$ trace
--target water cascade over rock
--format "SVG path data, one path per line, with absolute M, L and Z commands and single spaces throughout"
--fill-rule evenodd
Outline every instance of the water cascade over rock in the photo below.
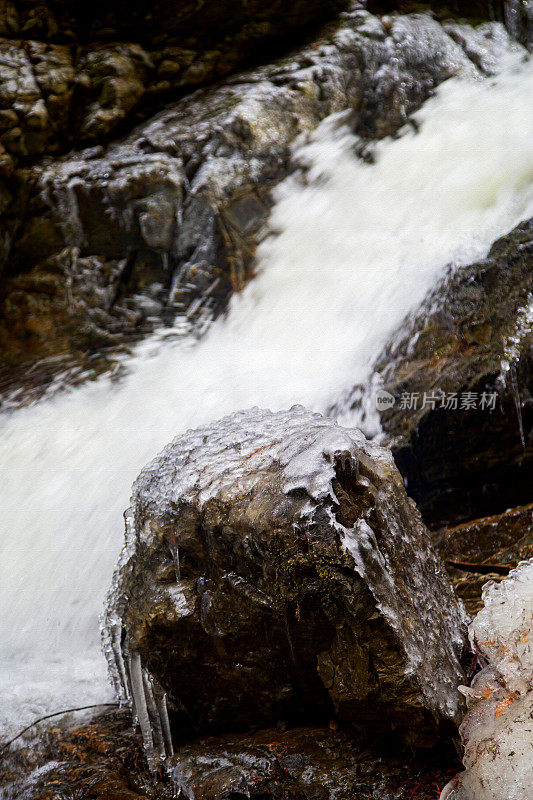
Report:
M 118 692 L 132 700 L 152 759 L 156 750 L 169 756 L 169 731 L 163 693 L 167 694 L 176 725 L 201 731 L 244 727 L 283 719 L 298 720 L 332 714 L 370 729 L 399 729 L 408 740 L 419 741 L 434 729 L 435 720 L 457 720 L 461 709 L 455 684 L 460 680 L 465 615 L 434 552 L 414 504 L 407 497 L 389 452 L 368 442 L 358 430 L 338 427 L 333 421 L 298 407 L 274 414 L 256 409 L 238 413 L 178 437 L 142 472 L 134 485 L 131 508 L 126 515 L 126 541 L 105 613 L 104 642 Z
M 0 42 L 6 51 L 0 74 L 4 79 L 3 104 L 20 109 L 14 121 L 5 110 L 3 142 L 8 176 L 0 202 L 0 295 L 5 313 L 0 321 L 0 352 L 4 361 L 3 390 L 39 385 L 40 390 L 56 375 L 66 371 L 69 381 L 116 367 L 117 352 L 158 325 L 181 319 L 184 334 L 225 308 L 232 291 L 241 289 L 254 273 L 254 255 L 271 205 L 270 190 L 292 171 L 291 148 L 298 136 L 311 132 L 328 115 L 346 111 L 352 128 L 366 140 L 394 134 L 439 84 L 454 76 L 472 77 L 495 73 L 502 59 L 521 50 L 499 23 L 473 28 L 451 22 L 443 26 L 426 15 L 399 16 L 386 22 L 358 8 L 342 16 L 321 38 L 273 64 L 237 75 L 222 85 L 197 92 L 147 120 L 122 139 L 107 145 L 101 127 L 126 118 L 130 101 L 139 105 L 151 57 L 137 44 L 100 47 L 74 65 L 65 45 L 48 48 L 36 42 Z M 71 94 L 83 81 L 100 85 L 101 104 L 96 99 L 85 108 L 86 126 L 100 135 L 98 145 L 39 161 L 61 138 L 61 125 L 72 128 Z M 36 131 L 34 119 L 41 108 L 41 129 Z M 48 96 L 59 98 L 47 113 Z M 169 81 L 177 89 L 179 72 Z

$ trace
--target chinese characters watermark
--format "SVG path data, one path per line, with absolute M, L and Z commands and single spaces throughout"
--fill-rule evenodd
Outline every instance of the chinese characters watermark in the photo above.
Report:
M 434 410 L 438 408 L 455 411 L 484 410 L 491 411 L 495 410 L 498 393 L 482 391 L 446 392 L 440 389 L 423 392 L 402 392 L 398 398 L 385 390 L 381 389 L 376 392 L 376 408 L 381 411 L 391 408 L 398 402 L 398 410 L 409 410 L 413 411 L 425 409 Z

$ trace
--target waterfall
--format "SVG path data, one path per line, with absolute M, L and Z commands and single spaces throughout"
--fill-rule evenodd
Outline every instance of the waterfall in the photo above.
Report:
M 142 466 L 178 433 L 254 403 L 277 411 L 298 402 L 321 412 L 353 385 L 368 378 L 372 362 L 406 313 L 417 305 L 450 263 L 459 266 L 484 255 L 494 240 L 533 213 L 533 106 L 531 102 L 533 61 L 508 66 L 499 77 L 481 80 L 453 79 L 444 84 L 399 137 L 374 144 L 372 164 L 356 158 L 356 141 L 341 115 L 326 120 L 308 141 L 299 144 L 293 156 L 303 167 L 278 188 L 270 222 L 272 234 L 259 248 L 257 278 L 240 294 L 233 297 L 227 314 L 214 322 L 200 340 L 171 338 L 159 334 L 139 345 L 128 365 L 128 375 L 118 383 L 104 378 L 0 417 L 2 479 L 0 507 L 0 643 L 0 731 L 17 728 L 41 713 L 108 698 L 103 657 L 99 653 L 98 615 L 123 538 L 122 514 L 127 505 L 131 485 Z

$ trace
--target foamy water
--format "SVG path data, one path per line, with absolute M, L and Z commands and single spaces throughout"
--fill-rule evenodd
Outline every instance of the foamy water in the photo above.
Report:
M 177 433 L 235 410 L 256 404 L 276 410 L 299 402 L 319 412 L 369 374 L 373 360 L 406 313 L 419 303 L 450 262 L 461 265 L 485 254 L 493 240 L 533 213 L 533 61 L 483 81 L 448 81 L 418 115 L 420 130 L 376 145 L 376 164 L 364 164 L 353 156 L 354 140 L 338 118 L 327 120 L 296 156 L 309 166 L 306 186 L 295 176 L 282 185 L 270 220 L 274 234 L 259 249 L 259 274 L 244 292 L 232 299 L 228 314 L 214 323 L 199 342 L 161 342 L 156 338 L 140 345 L 131 363 L 130 376 L 116 385 L 104 379 L 0 419 L 2 481 L 0 487 L 0 596 L 1 602 L 0 731 L 13 730 L 48 711 L 110 698 L 99 648 L 98 617 L 122 541 L 122 513 L 128 504 L 130 485 L 143 465 Z

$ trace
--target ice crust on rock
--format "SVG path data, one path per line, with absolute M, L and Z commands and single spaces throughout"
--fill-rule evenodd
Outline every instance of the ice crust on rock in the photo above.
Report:
M 460 728 L 465 747 L 464 765 L 466 769 L 443 790 L 440 800 L 530 800 L 533 796 L 533 559 L 522 562 L 500 583 L 490 582 L 485 585 L 483 593 L 484 608 L 477 614 L 469 628 L 471 645 L 486 661 L 486 665 L 474 679 L 470 687 L 460 687 L 468 700 L 469 710 Z
M 403 654 L 405 675 L 412 703 L 430 709 L 438 718 L 459 719 L 460 699 L 455 687 L 462 672 L 459 661 L 467 623 L 462 605 L 458 604 L 414 505 L 407 496 L 389 451 L 368 441 L 359 430 L 340 427 L 335 421 L 296 406 L 288 411 L 273 413 L 256 408 L 242 411 L 177 437 L 143 470 L 133 486 L 132 507 L 126 514 L 126 543 L 114 577 L 103 622 L 104 646 L 117 692 L 126 701 L 132 700 L 155 762 L 157 747 L 151 735 L 139 676 L 143 668 L 146 680 L 152 680 L 138 658 L 138 632 L 131 629 L 157 606 L 159 618 L 163 606 L 172 626 L 197 613 L 190 597 L 197 596 L 201 609 L 199 623 L 210 637 L 221 635 L 207 627 L 212 590 L 197 594 L 204 565 L 192 583 L 176 574 L 176 583 L 150 584 L 138 589 L 164 550 L 179 563 L 179 550 L 204 522 L 187 522 L 192 508 L 196 515 L 218 504 L 232 510 L 226 522 L 235 534 L 210 532 L 207 536 L 240 536 L 237 521 L 245 519 L 255 532 L 246 535 L 245 547 L 252 550 L 273 525 L 288 531 L 294 526 L 314 525 L 318 514 L 331 531 L 338 533 L 339 549 L 353 558 L 350 580 L 364 580 Z M 359 518 L 351 525 L 339 521 L 339 500 L 334 489 L 340 471 L 349 476 L 348 483 L 371 496 L 373 512 L 358 509 Z M 254 608 L 263 607 L 279 615 L 273 607 L 270 578 L 261 578 L 254 586 L 234 571 L 240 562 L 226 565 L 227 572 L 218 580 L 230 583 L 250 597 Z M 254 519 L 254 513 L 268 513 L 266 533 Z M 156 730 L 164 720 L 156 719 Z

